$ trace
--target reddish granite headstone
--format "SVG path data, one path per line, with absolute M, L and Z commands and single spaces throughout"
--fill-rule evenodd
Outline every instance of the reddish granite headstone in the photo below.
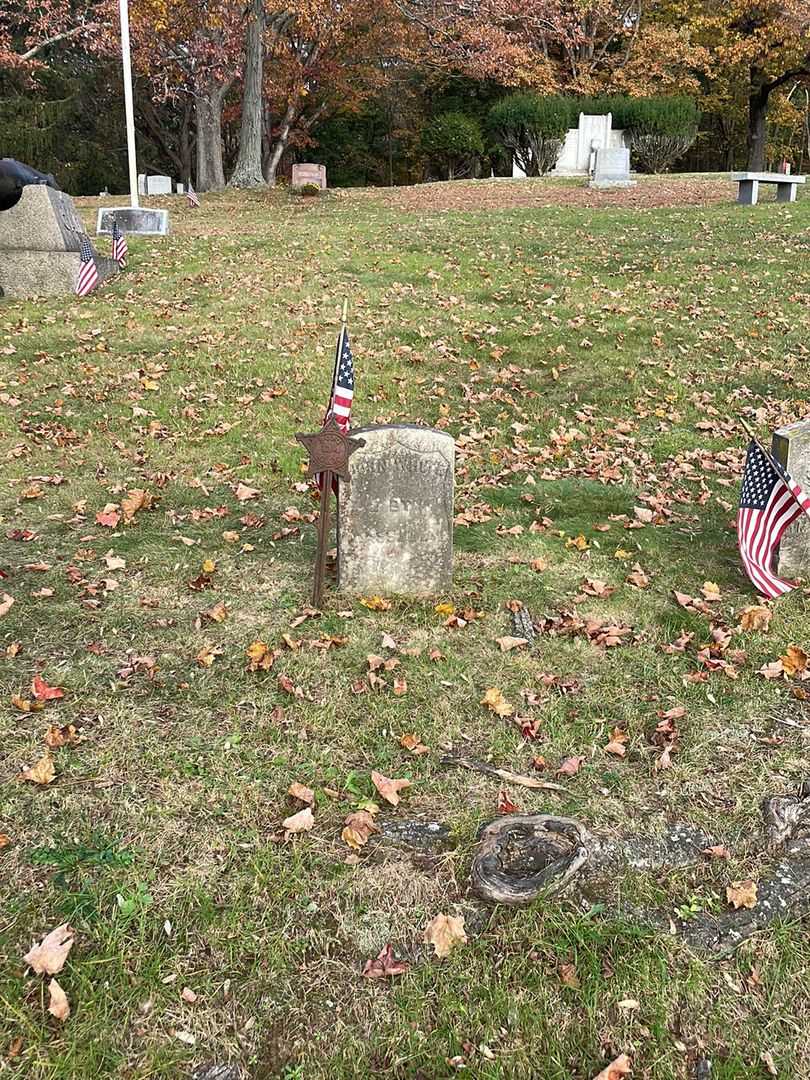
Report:
M 292 176 L 291 181 L 294 188 L 302 187 L 306 184 L 315 184 L 319 186 L 321 190 L 326 190 L 327 186 L 326 175 L 326 166 L 312 163 L 299 163 L 292 166 Z

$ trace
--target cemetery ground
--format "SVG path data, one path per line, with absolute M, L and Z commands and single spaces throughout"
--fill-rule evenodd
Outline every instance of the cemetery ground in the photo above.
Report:
M 475 1076 L 588 1080 L 625 1052 L 638 1079 L 687 1078 L 708 1058 L 716 1080 L 806 1076 L 810 1067 L 810 944 L 800 919 L 771 926 L 722 959 L 691 950 L 670 928 L 741 901 L 768 872 L 758 804 L 766 794 L 792 791 L 808 774 L 808 592 L 801 589 L 763 610 L 741 570 L 732 527 L 745 444 L 734 418 L 742 414 L 761 434 L 810 410 L 810 199 L 739 209 L 726 183 L 705 201 L 697 180 L 648 180 L 610 205 L 476 207 L 476 184 L 454 186 L 452 210 L 433 194 L 369 192 L 302 201 L 286 194 L 206 196 L 197 212 L 171 201 L 174 235 L 160 243 L 130 238 L 130 269 L 88 299 L 0 304 L 2 793 L 0 805 L 1 1076 L 47 1079 L 184 1077 L 204 1062 L 236 1063 L 252 1078 Z M 457 438 L 456 564 L 454 592 L 423 603 L 328 593 L 322 614 L 308 611 L 316 504 L 302 480 L 296 431 L 314 431 L 323 416 L 343 294 L 356 361 L 355 424 L 404 421 L 443 427 Z M 654 834 L 676 820 L 706 829 L 717 848 L 690 867 L 619 873 L 599 896 L 540 901 L 525 909 L 486 909 L 466 889 L 476 830 L 511 805 L 574 817 L 602 835 Z M 45 933 L 68 921 L 76 940 L 58 979 L 72 1010 L 63 1022 L 48 1014 L 48 978 L 26 972 L 23 956 Z M 372 801 L 377 828 L 399 820 L 443 821 L 451 832 L 446 849 L 417 853 L 361 828 L 343 839 L 346 817 Z M 538 791 L 441 764 L 447 750 L 561 785 L 563 792 Z M 423 937 L 436 915 L 465 916 L 466 939 L 441 959 Z M 513 645 L 511 607 L 527 607 L 541 628 L 533 645 Z M 312 789 L 314 826 L 287 836 L 281 822 L 306 807 L 289 786 Z M 389 943 L 406 969 L 378 980 L 361 972 Z M 394 807 L 373 786 L 371 771 L 411 782 Z M 671 206 L 651 206 L 660 183 L 672 190 Z M 89 225 L 97 201 L 78 202 Z

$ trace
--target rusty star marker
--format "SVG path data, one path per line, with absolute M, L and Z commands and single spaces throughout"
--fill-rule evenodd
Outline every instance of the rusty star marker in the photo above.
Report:
M 342 432 L 335 419 L 331 416 L 320 432 L 311 434 L 297 433 L 296 438 L 309 452 L 307 476 L 321 475 L 320 490 L 320 511 L 318 523 L 317 547 L 312 598 L 313 607 L 320 608 L 325 571 L 330 519 L 331 493 L 335 476 L 348 480 L 348 467 L 350 455 L 365 444 L 365 440 L 351 437 Z

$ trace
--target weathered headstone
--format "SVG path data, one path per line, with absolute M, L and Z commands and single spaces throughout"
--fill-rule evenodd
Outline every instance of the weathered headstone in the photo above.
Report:
M 368 427 L 352 433 L 366 441 L 350 458 L 348 483 L 341 482 L 338 521 L 338 582 L 341 589 L 361 594 L 390 594 L 421 597 L 448 591 L 452 584 L 453 543 L 454 439 L 444 431 L 408 425 Z
M 306 184 L 315 184 L 319 186 L 321 190 L 326 190 L 327 186 L 326 173 L 326 169 L 325 165 L 310 163 L 297 163 L 292 166 L 291 184 L 293 188 L 303 187 Z
M 126 233 L 135 233 L 141 235 L 168 235 L 170 229 L 168 211 L 161 209 L 140 207 L 136 208 L 128 207 L 100 207 L 98 211 L 96 230 L 97 235 L 111 235 L 114 219 L 118 222 L 119 228 Z
M 145 196 L 147 193 L 146 180 L 146 174 L 138 174 L 137 180 L 138 190 L 138 194 L 141 196 Z
M 806 491 L 810 490 L 810 418 L 775 430 L 772 439 L 772 451 L 775 458 L 786 467 L 789 473 Z M 799 519 L 789 526 L 782 538 L 779 549 L 777 571 L 779 575 L 789 579 L 798 577 L 810 579 L 810 518 L 803 514 Z
M 5 296 L 24 297 L 39 295 L 60 295 L 74 292 L 79 271 L 81 238 L 86 233 L 68 194 L 43 185 L 31 185 L 24 188 L 19 202 L 10 209 L 0 212 L 0 289 Z M 103 281 L 118 271 L 118 262 L 94 253 L 99 279 Z
M 147 195 L 153 196 L 157 195 L 172 194 L 172 181 L 171 177 L 162 175 L 147 176 L 146 182 L 147 188 Z
M 634 186 L 635 182 L 630 179 L 630 150 L 625 147 L 601 147 L 595 150 L 595 162 L 593 178 L 590 183 L 590 187 L 603 188 L 614 188 Z

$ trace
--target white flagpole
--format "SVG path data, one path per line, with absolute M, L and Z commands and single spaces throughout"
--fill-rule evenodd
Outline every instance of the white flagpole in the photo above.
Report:
M 128 0 L 119 0 L 120 22 L 125 111 L 131 208 L 139 208 L 134 116 L 128 6 Z

